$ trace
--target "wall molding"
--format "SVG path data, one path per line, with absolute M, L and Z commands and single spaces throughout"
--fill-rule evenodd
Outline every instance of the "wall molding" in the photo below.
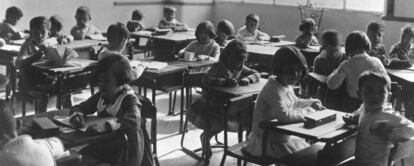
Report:
M 113 5 L 116 6 L 125 6 L 142 5 L 177 5 L 184 6 L 182 5 L 200 6 L 210 6 L 214 4 L 214 2 L 178 2 L 169 0 L 163 1 L 165 0 L 161 0 L 159 1 L 114 1 Z

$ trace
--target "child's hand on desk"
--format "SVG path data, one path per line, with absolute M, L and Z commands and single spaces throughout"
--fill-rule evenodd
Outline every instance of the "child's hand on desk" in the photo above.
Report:
M 317 111 L 326 109 L 322 104 L 320 100 L 318 99 L 313 99 L 311 107 L 316 110 L 317 110 Z
M 86 129 L 86 133 L 91 134 L 95 134 L 104 133 L 108 131 L 110 131 L 110 126 L 108 130 L 108 126 L 106 124 L 105 127 L 102 127 L 97 124 L 92 124 Z
M 239 80 L 238 83 L 239 85 L 243 86 L 247 86 L 250 82 L 251 81 L 247 78 L 243 78 Z
M 230 87 L 235 87 L 237 85 L 238 81 L 236 79 L 232 78 L 229 78 L 225 80 L 223 86 Z
M 357 115 L 348 114 L 342 117 L 346 125 L 357 125 L 358 123 L 359 116 Z
M 70 121 L 75 128 L 81 128 L 85 126 L 85 121 L 84 117 L 80 111 L 76 106 L 74 109 L 73 107 L 70 111 L 72 114 L 70 118 Z

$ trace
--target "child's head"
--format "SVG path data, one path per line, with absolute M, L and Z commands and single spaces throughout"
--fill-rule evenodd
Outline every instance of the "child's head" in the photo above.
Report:
M 367 27 L 367 34 L 371 43 L 373 47 L 381 43 L 382 43 L 384 29 L 384 25 L 382 23 L 378 22 L 371 22 Z
M 125 47 L 127 43 L 130 36 L 130 32 L 128 31 L 123 23 L 119 23 L 118 21 L 118 23 L 110 25 L 107 30 L 107 38 L 109 45 L 109 47 L 118 49 L 118 50 L 122 51 Z
M 302 21 L 301 25 L 299 26 L 299 30 L 304 33 L 308 33 L 313 34 L 316 32 L 316 25 L 315 21 L 311 18 L 306 18 L 306 19 Z
M 176 8 L 172 7 L 164 7 L 163 14 L 164 14 L 164 18 L 168 21 L 171 21 L 175 19 L 176 13 Z
M 338 50 L 340 48 L 341 40 L 341 35 L 335 30 L 327 30 L 323 32 L 321 38 L 322 39 L 321 42 L 323 49 L 325 49 L 329 51 L 334 50 Z
M 253 13 L 252 13 L 247 16 L 246 15 L 245 23 L 246 27 L 249 31 L 253 32 L 259 27 L 259 23 L 260 19 L 258 15 Z
M 221 20 L 218 24 L 216 33 L 218 38 L 222 41 L 224 41 L 228 39 L 229 37 L 233 36 L 234 32 L 234 27 L 232 23 L 230 21 L 226 20 Z
M 30 20 L 30 36 L 31 40 L 32 40 L 38 44 L 44 43 L 42 42 L 47 39 L 49 35 L 50 24 L 49 20 L 46 17 L 42 16 L 38 16 L 40 17 L 36 17 Z
M 414 36 L 414 32 L 413 28 L 409 25 L 407 25 L 403 27 L 401 31 L 402 31 L 401 38 L 401 44 L 405 45 L 409 45 L 413 42 Z
M 23 13 L 18 7 L 14 6 L 10 7 L 6 9 L 6 14 L 5 19 L 6 21 L 14 26 L 15 26 L 20 19 L 22 16 L 23 18 Z
M 195 35 L 197 39 L 197 41 L 203 44 L 209 43 L 212 40 L 210 39 L 214 39 L 216 36 L 214 29 L 215 29 L 213 24 L 209 21 L 203 21 L 205 22 L 201 22 L 197 27 L 195 33 Z
M 231 70 L 235 70 L 239 69 L 240 70 L 243 66 L 245 62 L 247 59 L 248 53 L 246 47 L 246 46 L 243 42 L 238 39 L 236 39 L 232 41 L 222 50 L 219 61 L 222 62 L 225 66 Z
M 383 107 L 386 102 L 388 98 L 389 92 L 391 88 L 390 78 L 389 77 L 386 73 L 373 71 L 365 71 L 367 72 L 363 72 L 359 78 L 358 83 L 358 93 L 362 100 L 367 110 L 377 110 Z
M 142 12 L 138 10 L 134 10 L 132 13 L 131 20 L 142 21 L 143 19 L 143 13 Z
M 365 32 L 359 31 L 353 31 L 355 32 L 351 32 L 347 37 L 345 43 L 345 52 L 350 56 L 352 56 L 359 53 L 367 52 L 370 50 L 371 46 L 371 44 Z
M 104 97 L 110 97 L 115 95 L 122 90 L 122 87 L 133 79 L 133 74 L 132 69 L 129 62 L 126 58 L 119 54 L 113 54 L 110 55 L 99 60 L 93 73 L 92 82 L 95 86 L 96 84 Z
M 50 30 L 51 37 L 52 36 L 57 36 L 59 34 L 63 27 L 63 20 L 60 16 L 56 15 L 54 15 L 49 18 L 49 20 L 51 25 Z
M 11 111 L 10 107 L 7 102 L 3 101 L 5 100 L 0 100 L 0 151 L 4 145 L 10 140 L 16 137 L 17 135 L 17 130 L 16 123 Z
M 300 50 L 295 47 L 291 46 L 287 47 L 282 47 L 278 50 L 276 52 L 274 56 L 273 57 L 271 65 L 273 74 L 280 78 L 278 79 L 280 83 L 286 86 L 289 85 L 296 85 L 302 78 L 306 73 L 307 69 L 307 63 L 305 58 L 301 52 Z
M 88 7 L 84 6 L 80 6 L 76 11 L 75 18 L 78 26 L 85 27 L 86 27 L 90 20 L 91 20 L 91 16 L 90 9 Z

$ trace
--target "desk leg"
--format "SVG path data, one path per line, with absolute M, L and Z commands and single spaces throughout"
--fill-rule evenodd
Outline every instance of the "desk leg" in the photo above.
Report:
M 154 85 L 152 89 L 152 101 L 154 106 L 156 106 L 156 88 L 157 90 L 156 86 L 157 88 L 156 82 L 157 84 L 156 79 L 151 80 L 153 81 L 153 85 Z
M 182 87 L 181 90 L 181 102 L 180 117 L 180 130 L 179 128 L 180 133 L 183 132 L 184 132 L 183 129 L 183 122 L 184 106 L 184 87 Z

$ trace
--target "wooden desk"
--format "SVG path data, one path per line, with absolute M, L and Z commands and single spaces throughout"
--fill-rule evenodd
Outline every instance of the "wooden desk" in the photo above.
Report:
M 270 130 L 290 135 L 293 135 L 308 139 L 315 141 L 326 142 L 328 143 L 335 142 L 348 136 L 356 132 L 356 129 L 348 129 L 343 126 L 345 126 L 345 122 L 344 122 L 342 117 L 348 113 L 346 113 L 332 110 L 329 110 L 336 113 L 336 120 L 327 124 L 310 129 L 308 129 L 304 128 L 304 122 L 285 125 L 276 126 L 272 129 Z
M 205 89 L 213 92 L 227 95 L 227 96 L 232 97 L 243 95 L 252 95 L 259 94 L 264 86 L 267 82 L 267 79 L 260 78 L 259 82 L 250 84 L 246 86 L 241 86 L 237 85 L 236 87 L 232 87 L 214 86 L 204 86 Z
M 392 79 L 394 79 L 398 82 L 402 84 L 409 85 L 414 85 L 414 71 L 410 70 L 403 69 L 399 70 L 393 69 L 386 69 L 388 74 L 390 75 Z
M 47 63 L 48 62 L 42 61 L 36 62 L 32 64 L 33 67 L 44 72 L 55 74 L 66 74 L 81 71 L 87 67 L 93 65 L 97 63 L 97 61 L 84 59 L 71 59 L 65 65 L 61 66 L 52 65 Z
M 115 133 L 110 133 L 98 135 L 93 135 L 93 136 L 85 133 L 81 131 L 73 131 L 75 132 L 65 133 L 61 132 L 60 131 L 58 135 L 55 135 L 60 139 L 61 139 L 65 147 L 66 148 L 70 148 L 74 147 L 88 144 L 93 142 L 102 141 L 110 139 L 113 139 L 119 136 L 119 133 L 113 132 Z M 40 138 L 42 137 L 38 131 L 34 128 L 33 127 L 33 118 L 40 117 L 46 117 L 52 120 L 53 121 L 54 116 L 69 116 L 69 110 L 59 110 L 55 111 L 51 111 L 34 115 L 23 117 L 16 118 L 16 121 L 21 121 L 22 123 L 21 129 L 19 133 L 20 134 L 28 134 L 35 138 Z M 65 127 L 58 123 L 54 123 L 60 127 Z
M 9 79 L 10 80 L 9 83 L 6 88 L 6 99 L 9 99 L 11 91 L 12 92 L 14 96 L 16 89 L 17 72 L 14 64 L 14 59 L 16 59 L 19 54 L 21 46 L 15 45 L 6 45 L 2 47 L 0 47 L 0 65 L 2 65 L 6 66 L 6 75 Z M 13 104 L 14 100 L 13 99 L 11 103 Z M 13 97 L 10 98 L 14 99 Z
M 64 45 L 72 48 L 76 50 L 88 49 L 94 46 L 99 46 L 105 44 L 107 44 L 107 41 L 103 41 L 95 40 L 85 39 L 87 40 L 75 40 L 69 43 L 68 43 Z
M 198 61 L 189 61 L 179 60 L 175 60 L 167 63 L 176 66 L 184 67 L 190 69 L 195 69 L 205 67 L 207 67 L 212 65 L 217 62 L 215 61 L 210 60 Z
M 180 50 L 184 48 L 192 41 L 196 39 L 194 32 L 195 31 L 188 31 L 186 32 L 171 32 L 165 35 L 156 36 L 152 36 L 150 39 L 151 43 L 151 56 L 153 56 L 155 60 L 162 61 L 170 61 L 174 60 L 174 55 L 176 55 Z

